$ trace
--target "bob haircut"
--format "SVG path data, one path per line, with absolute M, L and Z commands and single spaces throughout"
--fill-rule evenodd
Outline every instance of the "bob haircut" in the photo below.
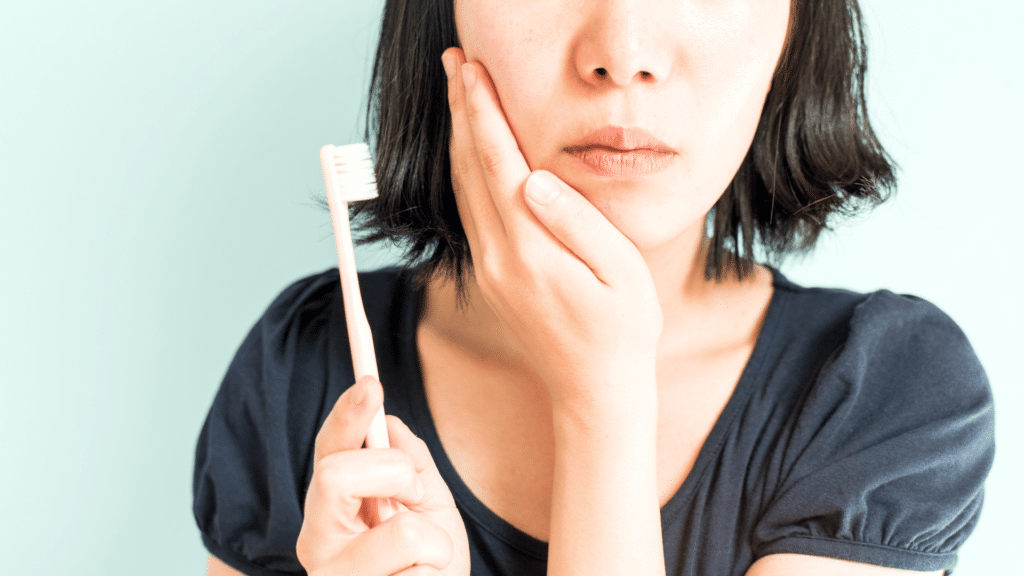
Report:
M 885 201 L 895 186 L 895 164 L 877 140 L 867 117 L 863 83 L 866 70 L 866 50 L 857 0 L 791 0 L 789 32 L 750 148 L 734 177 L 705 219 L 706 279 L 720 281 L 730 273 L 741 280 L 753 271 L 755 239 L 769 262 L 777 263 L 789 254 L 810 252 L 833 212 L 848 216 Z M 456 283 L 459 307 L 465 305 L 465 275 L 473 270 L 470 249 L 453 196 L 449 151 L 451 124 L 446 78 L 439 55 L 449 47 L 459 46 L 454 19 L 454 0 L 386 0 L 370 85 L 365 138 L 374 152 L 379 197 L 350 204 L 354 230 L 371 232 L 356 239 L 356 246 L 383 240 L 405 245 L 405 270 L 431 250 L 414 281 L 421 289 L 437 272 Z

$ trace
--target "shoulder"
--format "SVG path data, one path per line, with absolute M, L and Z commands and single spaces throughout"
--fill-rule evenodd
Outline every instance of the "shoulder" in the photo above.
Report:
M 775 462 L 778 483 L 758 530 L 759 555 L 778 553 L 816 554 L 908 569 L 933 570 L 948 566 L 977 521 L 982 499 L 982 486 L 993 461 L 994 447 L 992 394 L 984 369 L 961 328 L 935 304 L 917 296 L 882 290 L 864 294 L 843 290 L 787 286 L 783 287 L 786 297 L 783 347 L 804 366 Z
M 346 314 L 348 307 L 345 303 L 338 268 L 331 268 L 302 278 L 289 284 L 276 296 L 255 324 L 236 354 L 222 387 L 245 388 L 244 396 L 258 396 L 261 402 L 279 400 L 282 407 L 285 397 L 293 405 L 302 397 L 302 405 L 310 405 L 341 394 L 354 380 Z M 398 266 L 358 273 L 360 298 L 378 353 L 382 352 L 383 339 L 387 338 L 396 315 L 400 315 L 401 293 L 406 283 Z
M 774 271 L 774 288 L 790 300 L 788 314 L 809 318 L 819 316 L 832 323 L 844 323 L 862 330 L 885 331 L 922 322 L 938 324 L 962 334 L 955 322 L 938 307 L 929 301 L 912 294 L 898 294 L 886 289 L 863 293 L 841 288 L 807 287 L 794 283 L 777 271 Z
M 881 290 L 867 295 L 856 308 L 850 324 L 851 336 L 855 343 L 866 347 L 867 351 L 882 352 L 877 346 L 882 343 L 898 346 L 900 352 L 916 352 L 931 358 L 939 352 L 957 351 L 961 356 L 974 356 L 973 349 L 964 333 L 952 318 L 928 300 L 910 294 L 896 294 L 887 290 Z
M 347 331 L 345 321 L 345 309 L 339 272 L 335 267 L 295 280 L 277 294 L 255 325 L 242 348 L 258 348 L 264 353 L 283 352 L 294 354 L 301 348 L 327 345 L 328 338 L 343 347 L 347 346 Z M 358 272 L 361 303 L 372 327 L 385 320 L 396 303 L 395 292 L 404 288 L 403 269 L 393 266 L 371 271 Z
M 987 376 L 967 336 L 953 319 L 933 303 L 917 296 L 880 290 L 865 295 L 852 309 L 847 327 L 847 336 L 831 367 L 832 381 L 841 378 L 866 396 L 862 402 L 874 397 L 876 402 L 893 402 L 915 412 L 932 409 L 938 410 L 933 415 L 949 410 L 970 410 L 990 406 L 991 392 Z
M 978 358 L 965 333 L 951 317 L 933 303 L 916 295 L 895 293 L 886 289 L 865 293 L 836 288 L 802 287 L 777 274 L 775 286 L 785 303 L 780 306 L 781 338 L 791 345 L 814 344 L 818 353 L 827 352 L 830 356 L 819 376 L 841 373 L 864 384 L 913 376 L 895 391 L 910 394 L 923 391 L 912 385 L 939 386 L 955 381 L 982 394 L 988 391 L 988 380 Z
M 934 303 L 915 295 L 895 293 L 885 289 L 866 293 L 834 288 L 808 288 L 796 285 L 778 274 L 775 288 L 783 293 L 779 322 L 784 359 L 787 353 L 792 364 L 801 364 L 803 386 L 799 408 L 803 419 L 844 415 L 849 426 L 855 419 L 864 426 L 877 419 L 885 420 L 887 427 L 898 426 L 899 422 L 923 424 L 945 415 L 989 414 L 992 403 L 991 388 L 985 371 L 966 335 L 957 323 Z M 848 429 L 865 433 L 860 425 Z
M 324 314 L 337 305 L 342 305 L 343 301 L 339 271 L 334 267 L 296 280 L 283 289 L 273 300 L 261 320 L 268 323 L 277 324 L 298 322 L 301 326 L 313 319 L 310 314 Z M 358 276 L 361 298 L 369 316 L 371 310 L 389 307 L 394 291 L 399 288 L 403 270 L 396 265 L 371 271 L 358 272 Z

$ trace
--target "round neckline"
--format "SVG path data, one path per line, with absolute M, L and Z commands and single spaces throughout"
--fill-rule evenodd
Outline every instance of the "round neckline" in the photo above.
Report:
M 464 515 L 470 517 L 479 528 L 486 531 L 510 547 L 538 560 L 547 561 L 548 543 L 523 532 L 488 508 L 469 488 L 456 470 L 442 444 L 427 402 L 417 339 L 418 323 L 422 307 L 425 291 L 415 287 L 412 280 L 418 268 L 409 268 L 401 273 L 403 286 L 408 297 L 403 299 L 406 303 L 401 330 L 411 358 L 403 369 L 409 386 L 408 409 L 422 438 L 429 448 L 440 473 Z M 750 356 L 745 364 L 735 388 L 700 449 L 693 466 L 680 487 L 660 510 L 663 526 L 673 521 L 686 507 L 704 476 L 711 470 L 711 465 L 721 451 L 728 434 L 762 378 L 765 362 L 781 344 L 775 336 L 780 327 L 790 283 L 777 268 L 766 265 L 772 275 L 772 294 L 759 332 Z

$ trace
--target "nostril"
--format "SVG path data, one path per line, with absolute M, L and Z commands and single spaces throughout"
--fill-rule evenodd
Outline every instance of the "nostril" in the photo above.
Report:
M 599 76 L 603 77 L 607 75 L 607 70 L 603 68 L 598 68 L 597 70 L 596 68 L 596 72 Z

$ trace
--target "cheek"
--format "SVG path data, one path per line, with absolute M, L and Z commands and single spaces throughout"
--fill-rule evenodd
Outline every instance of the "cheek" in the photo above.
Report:
M 727 3 L 735 9 L 711 14 L 715 21 L 702 27 L 706 35 L 693 44 L 689 53 L 686 81 L 692 87 L 693 121 L 694 135 L 687 137 L 687 165 L 690 180 L 687 187 L 700 197 L 694 199 L 709 210 L 729 185 L 747 154 L 756 131 L 785 38 L 789 11 L 786 2 L 754 2 L 748 1 Z
M 566 100 L 558 97 L 558 91 L 551 88 L 565 84 L 563 60 L 558 57 L 565 52 L 565 47 L 557 45 L 562 35 L 538 23 L 547 21 L 523 12 L 507 12 L 494 9 L 487 19 L 477 24 L 483 34 L 466 50 L 467 58 L 479 60 L 486 68 L 497 93 L 500 106 L 529 166 L 536 170 L 543 164 L 542 153 L 546 145 L 545 138 L 551 136 L 551 114 L 565 107 Z
M 756 2 L 748 1 L 722 2 L 737 9 L 705 15 L 716 20 L 700 26 L 703 37 L 694 32 L 694 41 L 685 47 L 686 53 L 679 80 L 682 106 L 675 106 L 680 120 L 665 116 L 663 125 L 675 127 L 684 144 L 684 163 L 669 182 L 665 182 L 657 195 L 663 201 L 654 203 L 625 202 L 610 196 L 603 211 L 610 219 L 621 223 L 620 229 L 640 247 L 655 247 L 669 241 L 680 231 L 703 225 L 703 216 L 713 207 L 734 177 L 752 143 L 785 39 L 789 10 L 786 2 Z

